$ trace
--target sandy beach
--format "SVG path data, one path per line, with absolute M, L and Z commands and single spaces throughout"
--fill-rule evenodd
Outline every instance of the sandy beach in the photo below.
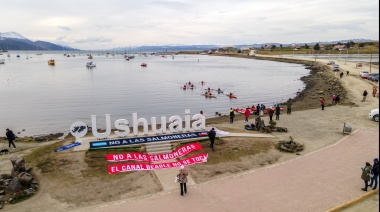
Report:
M 287 161 L 321 149 L 337 142 L 345 136 L 342 132 L 344 123 L 349 123 L 353 126 L 353 130 L 363 129 L 367 130 L 378 131 L 379 123 L 369 119 L 368 114 L 370 110 L 379 107 L 379 98 L 371 95 L 372 87 L 379 84 L 358 77 L 359 71 L 371 69 L 372 73 L 379 73 L 378 65 L 363 63 L 363 68 L 356 68 L 356 63 L 347 61 L 335 61 L 340 67 L 343 72 L 349 71 L 349 75 L 344 74 L 343 78 L 339 78 L 339 72 L 333 72 L 331 66 L 327 65 L 328 60 L 316 59 L 302 59 L 284 55 L 272 55 L 270 56 L 254 56 L 248 58 L 303 64 L 310 70 L 311 75 L 301 79 L 306 83 L 306 87 L 293 101 L 292 111 L 291 115 L 287 115 L 285 109 L 281 114 L 276 126 L 286 127 L 289 132 L 272 132 L 273 138 L 224 138 L 215 144 L 215 157 L 224 157 L 217 152 L 223 148 L 227 149 L 233 147 L 239 150 L 246 148 L 263 148 L 259 153 L 252 155 L 245 155 L 238 159 L 215 164 L 205 164 L 188 167 L 196 184 L 203 184 L 219 178 L 226 178 L 252 170 Z M 12 205 L 5 205 L 7 211 L 67 211 L 100 204 L 111 201 L 128 199 L 138 196 L 150 195 L 159 193 L 163 189 L 152 172 L 134 172 L 115 176 L 111 176 L 99 169 L 99 175 L 88 175 L 86 171 L 95 167 L 89 167 L 89 160 L 96 160 L 84 152 L 65 151 L 45 160 L 50 160 L 50 166 L 59 166 L 57 173 L 50 173 L 46 167 L 32 167 L 40 185 L 38 193 L 28 200 Z M 218 117 L 207 119 L 206 125 L 208 129 L 212 127 L 228 132 L 259 133 L 255 131 L 248 132 L 244 127 L 244 119 L 242 114 L 236 116 L 234 124 L 230 124 L 227 116 Z M 72 142 L 73 138 L 67 138 L 64 142 L 59 140 L 37 143 L 17 142 L 18 148 L 12 154 L 26 156 L 41 148 L 51 146 L 48 152 L 58 146 Z M 297 142 L 304 144 L 305 148 L 300 154 L 294 154 L 280 152 L 273 147 L 278 141 L 289 140 L 289 135 Z M 0 173 L 9 173 L 12 167 L 9 160 L 11 154 L 1 156 L 0 161 Z M 341 103 L 333 105 L 330 97 L 334 94 L 341 94 Z M 319 101 L 322 96 L 326 99 L 326 106 L 324 111 L 321 110 Z M 363 90 L 370 91 L 366 102 L 361 102 Z M 264 116 L 263 119 L 266 125 L 269 121 L 269 116 Z M 369 154 L 367 159 L 371 161 L 374 156 Z M 226 114 L 229 108 L 224 111 L 217 111 Z M 134 185 L 126 183 L 132 181 Z M 253 122 L 252 116 L 249 122 Z M 252 147 L 253 142 L 256 146 Z

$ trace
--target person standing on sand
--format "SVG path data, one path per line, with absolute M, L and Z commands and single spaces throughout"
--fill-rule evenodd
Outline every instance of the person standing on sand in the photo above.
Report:
M 379 162 L 378 158 L 374 158 L 374 162 L 371 172 L 370 177 L 371 177 L 369 186 L 370 186 L 371 188 L 374 181 L 374 186 L 372 190 L 375 190 L 377 187 L 377 180 L 379 173 Z
M 259 103 L 258 105 L 257 103 L 256 109 L 257 115 L 260 115 L 260 108 L 261 108 Z
M 372 90 L 373 92 L 372 93 L 373 97 L 376 97 L 377 90 L 377 86 L 375 85 L 374 85 Z
M 268 112 L 270 120 L 271 123 L 272 119 L 274 112 L 272 108 L 269 108 L 269 112 Z
M 343 73 L 342 71 L 340 74 L 340 78 L 342 78 L 344 74 Z
M 213 128 L 207 133 L 210 140 L 210 146 L 213 151 L 214 151 L 214 143 L 216 135 L 215 129 Z
M 275 111 L 276 115 L 276 120 L 279 120 L 280 112 L 280 107 L 278 103 L 276 106 L 276 113 Z
M 362 172 L 361 178 L 364 180 L 365 186 L 365 187 L 360 190 L 367 191 L 368 183 L 368 182 L 370 179 L 370 174 L 372 167 L 370 163 L 368 162 L 367 161 L 364 168 L 361 168 Z
M 346 76 L 350 75 L 349 74 L 349 71 L 346 71 Z
M 245 117 L 245 121 L 243 122 L 248 122 L 248 119 L 250 115 L 250 109 L 247 107 L 244 113 Z
M 364 90 L 363 94 L 363 98 L 361 102 L 365 102 L 366 101 L 366 97 L 368 94 L 367 90 Z
M 324 103 L 325 105 L 325 100 L 322 96 L 320 100 L 321 107 L 322 109 L 320 110 L 324 110 L 324 105 L 325 107 Z
M 287 103 L 287 114 L 291 115 L 289 114 L 291 114 L 291 110 L 292 102 L 290 98 Z
M 336 96 L 335 93 L 332 97 L 332 104 L 336 103 Z
M 180 183 L 181 195 L 183 196 L 184 192 L 186 195 L 187 191 L 186 184 L 188 180 L 187 179 L 188 173 L 184 166 L 182 164 L 180 171 L 179 169 L 179 173 L 177 175 L 178 182 Z
M 234 120 L 235 114 L 233 109 L 231 108 L 229 112 L 230 119 L 230 123 L 232 124 Z
M 15 136 L 12 130 L 9 130 L 7 127 L 6 132 L 6 136 L 9 143 L 9 147 L 10 149 L 11 145 L 15 148 L 13 149 L 16 149 L 16 147 L 13 141 L 15 140 Z

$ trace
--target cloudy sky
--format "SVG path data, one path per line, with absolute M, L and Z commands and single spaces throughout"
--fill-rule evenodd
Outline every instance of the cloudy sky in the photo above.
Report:
M 268 42 L 291 43 L 302 43 L 318 41 L 331 41 L 345 39 L 363 38 L 379 40 L 379 2 L 375 0 L 231 0 L 103 0 L 13 0 L 1 3 L 0 21 L 1 19 L 0 32 L 7 32 L 14 31 L 32 40 L 42 40 L 81 49 L 110 49 L 110 48 L 146 45 L 188 44 L 217 44 L 226 45 L 264 43 Z

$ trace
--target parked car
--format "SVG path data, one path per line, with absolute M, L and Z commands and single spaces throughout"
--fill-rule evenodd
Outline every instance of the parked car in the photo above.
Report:
M 379 109 L 372 109 L 369 114 L 369 118 L 375 121 L 375 122 L 379 122 Z
M 370 72 L 366 71 L 361 71 L 359 74 L 359 76 L 360 78 L 362 74 L 368 74 Z
M 360 77 L 363 79 L 367 79 L 369 74 L 370 73 L 362 73 Z
M 378 73 L 372 73 L 368 74 L 368 75 L 367 79 L 370 80 L 372 80 L 372 78 L 379 75 Z
M 336 63 L 334 61 L 330 61 L 326 64 L 328 65 L 332 65 Z
M 371 80 L 373 82 L 378 82 L 379 80 L 379 75 L 372 77 Z
M 339 65 L 335 64 L 333 67 L 333 71 L 339 71 Z

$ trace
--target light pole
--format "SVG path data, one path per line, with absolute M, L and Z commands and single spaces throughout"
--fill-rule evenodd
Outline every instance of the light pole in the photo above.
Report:
M 343 49 L 339 49 L 339 53 L 338 60 L 339 61 L 341 53 L 341 50 Z
M 345 63 L 346 65 L 348 54 L 348 48 L 345 50 L 347 50 Z
M 328 60 L 330 60 L 330 48 L 328 51 Z
M 360 50 L 358 46 L 358 51 L 357 60 L 359 63 L 359 50 Z

